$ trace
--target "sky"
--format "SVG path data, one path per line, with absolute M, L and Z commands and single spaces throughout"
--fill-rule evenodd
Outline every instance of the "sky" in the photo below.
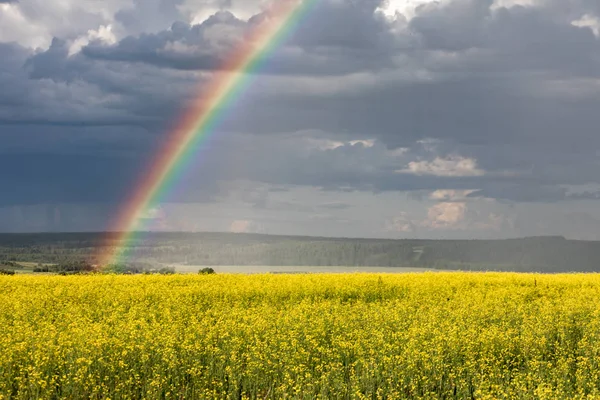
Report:
M 270 55 L 263 69 L 252 77 L 252 85 L 235 103 L 160 205 L 146 212 L 147 229 L 175 231 L 220 231 L 329 236 L 399 238 L 497 238 L 560 234 L 573 239 L 600 240 L 600 2 L 592 0 L 320 0 L 287 41 Z M 262 0 L 0 0 L 0 232 L 103 231 L 149 168 L 185 108 L 220 71 L 220 60 L 232 51 L 265 8 Z

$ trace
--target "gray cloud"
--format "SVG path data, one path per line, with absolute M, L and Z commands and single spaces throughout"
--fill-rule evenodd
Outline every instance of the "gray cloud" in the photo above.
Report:
M 288 191 L 291 185 L 306 186 L 341 195 L 339 200 L 309 208 L 343 213 L 346 203 L 343 193 L 364 192 L 376 193 L 415 192 L 414 202 L 430 202 L 426 194 L 438 190 L 477 190 L 466 198 L 452 202 L 476 202 L 483 198 L 505 204 L 544 203 L 576 208 L 578 203 L 598 200 L 596 191 L 570 194 L 564 186 L 600 184 L 597 128 L 600 124 L 600 41 L 592 26 L 576 26 L 573 21 L 600 17 L 598 2 L 590 0 L 548 0 L 532 6 L 492 7 L 493 1 L 459 0 L 426 4 L 418 9 L 413 19 L 390 19 L 376 11 L 381 1 L 363 0 L 351 2 L 325 1 L 320 3 L 288 41 L 273 53 L 249 89 L 225 115 L 170 199 L 181 202 L 211 202 L 224 194 L 223 183 L 241 179 L 264 184 L 268 188 L 246 199 L 257 211 L 277 206 L 268 197 L 280 190 Z M 78 9 L 79 18 L 70 30 L 51 27 L 31 33 L 32 37 L 50 32 L 57 35 L 45 49 L 32 50 L 15 43 L 0 43 L 0 172 L 0 183 L 16 188 L 0 198 L 0 205 L 10 206 L 35 202 L 117 203 L 147 165 L 183 110 L 259 16 L 246 20 L 227 10 L 230 4 L 205 4 L 206 9 L 225 9 L 196 25 L 188 17 L 188 2 L 134 1 L 129 8 L 110 1 L 105 13 Z M 449 160 L 473 160 L 478 172 L 469 174 L 438 170 L 452 165 Z M 113 25 L 114 43 L 87 33 L 109 23 Z M 28 19 L 33 12 L 27 4 L 19 3 L 2 7 L 17 7 Z M 72 45 L 85 36 L 79 53 Z M 288 198 L 279 206 L 296 204 Z M 355 140 L 372 140 L 368 146 Z
M 142 62 L 162 67 L 190 70 L 217 70 L 223 61 L 241 39 L 246 26 L 244 22 L 239 20 L 231 13 L 224 11 L 216 14 L 200 25 L 191 26 L 183 22 L 177 22 L 172 25 L 171 29 L 154 34 L 145 34 L 138 37 L 128 36 L 117 44 L 111 46 L 100 43 L 91 44 L 83 48 L 83 54 L 91 58 L 127 62 Z
M 339 74 L 392 67 L 390 50 L 395 48 L 395 39 L 390 31 L 390 26 L 383 17 L 374 12 L 381 1 L 364 1 L 353 3 L 318 2 L 306 23 L 301 25 L 283 49 L 270 56 L 269 62 L 257 73 L 268 74 L 274 73 L 311 75 L 318 74 Z M 128 36 L 112 46 L 98 41 L 83 48 L 83 53 L 90 58 L 126 62 L 141 62 L 161 67 L 188 70 L 219 70 L 228 56 L 242 42 L 248 33 L 261 19 L 260 13 L 248 21 L 242 21 L 227 11 L 220 11 L 200 24 L 192 25 L 182 22 L 176 22 L 168 29 L 152 34 L 142 34 L 138 36 Z
M 182 16 L 178 9 L 182 4 L 183 0 L 134 0 L 131 8 L 122 9 L 115 13 L 115 20 L 123 26 L 125 32 L 132 34 L 144 34 L 149 32 L 153 32 L 167 28 L 175 21 L 179 20 Z

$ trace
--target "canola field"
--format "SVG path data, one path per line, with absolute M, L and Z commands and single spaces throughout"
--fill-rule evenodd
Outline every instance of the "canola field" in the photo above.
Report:
M 317 399 L 471 399 L 531 399 L 600 398 L 600 275 L 553 275 L 426 273 L 399 275 L 395 274 L 152 276 L 26 276 L 0 277 L 0 399 Z

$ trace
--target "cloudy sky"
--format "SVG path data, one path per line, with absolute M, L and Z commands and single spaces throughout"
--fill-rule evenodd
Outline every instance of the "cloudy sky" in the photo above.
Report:
M 160 206 L 147 212 L 150 228 L 158 230 L 222 231 L 361 237 L 487 238 L 558 234 L 577 239 L 600 239 L 600 1 L 589 0 L 320 0 L 302 21 L 297 31 L 271 55 L 246 92 L 227 112 L 227 117 L 201 149 Z M 0 232 L 103 230 L 147 170 L 185 107 L 219 71 L 219 61 L 243 38 L 265 5 L 259 0 L 0 0 Z

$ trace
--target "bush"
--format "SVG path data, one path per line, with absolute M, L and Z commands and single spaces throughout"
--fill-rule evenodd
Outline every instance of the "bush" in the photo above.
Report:
M 115 274 L 133 275 L 144 274 L 148 275 L 153 274 L 160 274 L 167 275 L 176 273 L 175 267 L 165 267 L 159 268 L 159 265 L 155 265 L 150 263 L 136 262 L 124 264 L 116 264 L 108 265 L 103 271 L 104 273 Z
M 215 270 L 212 268 L 204 268 L 199 271 L 199 274 L 207 275 L 210 274 L 216 274 Z
M 60 272 L 92 272 L 94 269 L 92 265 L 89 262 L 81 260 L 82 261 L 74 261 L 59 265 L 56 269 Z
M 4 269 L 0 269 L 0 275 L 15 275 L 15 271 L 13 270 Z

